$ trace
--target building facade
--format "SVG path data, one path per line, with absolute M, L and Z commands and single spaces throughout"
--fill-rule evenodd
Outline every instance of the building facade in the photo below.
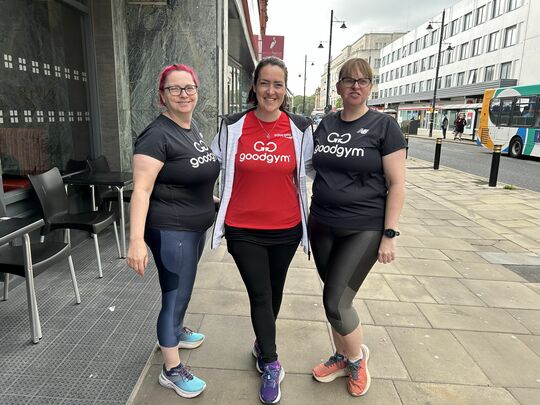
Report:
M 464 0 L 445 10 L 445 21 L 442 27 L 442 12 L 382 49 L 379 88 L 378 94 L 367 104 L 380 108 L 390 108 L 398 110 L 398 121 L 420 119 L 420 131 L 427 131 L 432 117 L 431 107 L 434 91 L 437 62 L 440 55 L 436 106 L 434 116 L 434 127 L 439 130 L 443 112 L 447 115 L 451 126 L 457 114 L 462 111 L 466 114 L 469 124 L 465 132 L 474 137 L 484 92 L 487 89 L 522 84 L 540 83 L 540 75 L 535 67 L 540 57 L 540 39 L 537 21 L 540 16 L 540 2 L 533 0 Z M 442 35 L 442 53 L 438 54 L 441 31 Z M 429 23 L 433 29 L 426 29 Z
M 403 33 L 393 32 L 395 33 L 372 33 L 366 34 L 361 37 L 352 44 L 345 47 L 338 56 L 333 59 L 331 63 L 330 76 L 330 91 L 329 104 L 334 107 L 339 106 L 340 98 L 336 90 L 336 85 L 341 67 L 348 59 L 359 57 L 367 60 L 373 69 L 374 76 L 373 81 L 372 98 L 378 98 L 378 87 L 379 75 L 378 71 L 380 64 L 380 52 L 383 47 L 401 37 Z M 327 79 L 327 70 L 328 64 L 325 64 L 324 72 L 321 76 L 320 85 L 320 92 L 317 99 L 316 108 L 321 110 L 324 109 L 326 99 Z
M 194 116 L 207 140 L 211 140 L 217 129 L 219 115 L 244 109 L 251 79 L 258 55 L 258 38 L 264 33 L 267 0 L 170 0 L 166 1 L 138 0 L 5 0 L 1 3 L 0 70 L 0 182 L 10 214 L 21 215 L 34 209 L 26 176 L 57 167 L 65 174 L 88 158 L 106 155 L 112 170 L 130 170 L 133 144 L 137 136 L 161 111 L 157 101 L 157 80 L 162 67 L 174 63 L 183 63 L 193 66 L 200 78 L 199 99 Z

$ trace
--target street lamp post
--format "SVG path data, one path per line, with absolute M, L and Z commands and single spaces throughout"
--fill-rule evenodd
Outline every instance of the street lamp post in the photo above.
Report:
M 330 25 L 329 44 L 328 60 L 327 67 L 327 79 L 326 88 L 325 113 L 327 113 L 331 110 L 332 106 L 330 104 L 330 94 L 329 96 L 330 88 L 330 81 L 331 59 L 332 37 L 333 23 L 342 23 L 340 28 L 344 29 L 347 28 L 344 20 L 334 20 L 334 13 L 332 9 L 331 11 Z M 323 48 L 321 41 L 319 48 Z
M 430 22 L 427 28 L 428 30 L 433 29 L 431 24 L 434 23 L 440 24 L 440 28 L 438 49 L 435 74 L 433 96 L 429 129 L 429 137 L 433 137 L 433 130 L 435 115 L 436 99 L 437 95 L 438 81 L 440 65 L 442 47 L 443 43 L 443 39 L 445 18 L 445 9 L 443 9 L 442 15 L 441 22 Z M 449 45 L 447 50 L 451 50 L 453 48 Z
M 305 114 L 305 108 L 306 90 L 307 70 L 307 65 L 308 61 L 307 58 L 307 54 L 305 55 L 304 72 L 304 78 L 303 97 L 302 110 L 302 114 Z M 309 61 L 313 67 L 314 63 L 315 62 Z

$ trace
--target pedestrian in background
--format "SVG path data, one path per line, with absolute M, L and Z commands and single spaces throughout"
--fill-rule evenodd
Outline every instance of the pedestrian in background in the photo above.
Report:
M 446 134 L 448 126 L 448 119 L 446 113 L 443 113 L 443 117 L 441 123 L 441 127 L 443 135 L 443 139 L 446 139 Z
M 406 142 L 396 121 L 387 115 L 368 108 L 366 103 L 372 88 L 373 71 L 364 59 L 354 58 L 344 63 L 340 70 L 337 91 L 343 102 L 343 110 L 326 116 L 315 131 L 313 165 L 316 172 L 309 220 L 310 240 L 317 269 L 324 284 L 323 301 L 327 318 L 331 326 L 336 351 L 327 361 L 316 366 L 312 372 L 315 379 L 321 382 L 329 382 L 340 376 L 348 376 L 348 392 L 355 397 L 367 393 L 371 381 L 368 369 L 369 349 L 363 342 L 363 329 L 352 303 L 355 296 L 375 262 L 390 263 L 395 259 L 399 217 L 404 200 Z
M 205 389 L 206 383 L 192 374 L 189 368 L 180 362 L 179 348 L 197 348 L 206 336 L 186 328 L 183 322 L 194 284 L 198 263 L 204 247 L 206 230 L 212 225 L 215 214 L 213 191 L 214 184 L 219 174 L 219 163 L 203 140 L 198 128 L 192 117 L 198 98 L 198 79 L 193 69 L 186 65 L 176 64 L 164 68 L 159 77 L 158 85 L 160 105 L 166 108 L 136 139 L 133 164 L 134 189 L 131 201 L 131 228 L 129 249 L 127 257 L 128 265 L 142 276 L 148 263 L 147 243 L 151 250 L 157 267 L 162 295 L 162 304 L 157 323 L 157 337 L 165 361 L 158 380 L 161 385 L 172 389 L 182 397 L 195 397 Z
M 287 84 L 287 68 L 281 59 L 269 57 L 260 61 L 255 70 L 248 99 L 255 107 L 247 111 L 223 117 L 219 131 L 212 144 L 212 149 L 222 166 L 221 203 L 214 230 L 213 247 L 217 247 L 224 235 L 227 240 L 227 247 L 237 266 L 248 293 L 251 309 L 251 319 L 256 339 L 252 352 L 256 358 L 255 364 L 258 371 L 262 373 L 259 397 L 263 403 L 274 403 L 279 401 L 281 396 L 280 384 L 286 374 L 278 359 L 276 344 L 276 321 L 280 308 L 285 280 L 290 263 L 301 240 L 306 254 L 309 248 L 307 233 L 307 212 L 306 171 L 310 169 L 313 150 L 312 126 L 308 119 L 285 111 Z
M 455 121 L 454 122 L 454 140 L 458 139 L 460 141 L 462 140 L 462 136 L 465 128 L 468 124 L 464 113 L 459 113 Z

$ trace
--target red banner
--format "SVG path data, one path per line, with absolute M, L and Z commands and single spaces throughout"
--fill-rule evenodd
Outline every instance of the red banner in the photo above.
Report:
M 264 35 L 262 38 L 262 58 L 266 57 L 271 56 L 277 57 L 283 60 L 284 48 L 284 36 L 268 35 Z

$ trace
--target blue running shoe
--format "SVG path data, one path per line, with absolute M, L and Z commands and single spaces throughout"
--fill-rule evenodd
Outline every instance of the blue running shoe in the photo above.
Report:
M 255 365 L 256 368 L 258 372 L 262 374 L 263 372 L 264 363 L 261 357 L 261 351 L 257 341 L 255 339 L 254 345 L 252 351 L 253 356 L 256 358 Z
M 173 389 L 178 395 L 187 398 L 192 398 L 198 396 L 206 387 L 206 383 L 202 380 L 192 374 L 190 368 L 180 363 L 179 365 L 167 371 L 164 365 L 159 376 L 159 384 L 165 387 Z
M 202 344 L 205 339 L 205 335 L 201 333 L 195 332 L 190 329 L 186 327 L 183 327 L 178 345 L 178 348 L 185 349 L 193 349 L 198 347 Z
M 259 395 L 261 402 L 268 404 L 273 403 L 277 403 L 281 397 L 280 385 L 284 378 L 285 374 L 284 370 L 278 360 L 271 363 L 263 363 L 263 369 L 264 371 L 261 377 L 261 383 Z

